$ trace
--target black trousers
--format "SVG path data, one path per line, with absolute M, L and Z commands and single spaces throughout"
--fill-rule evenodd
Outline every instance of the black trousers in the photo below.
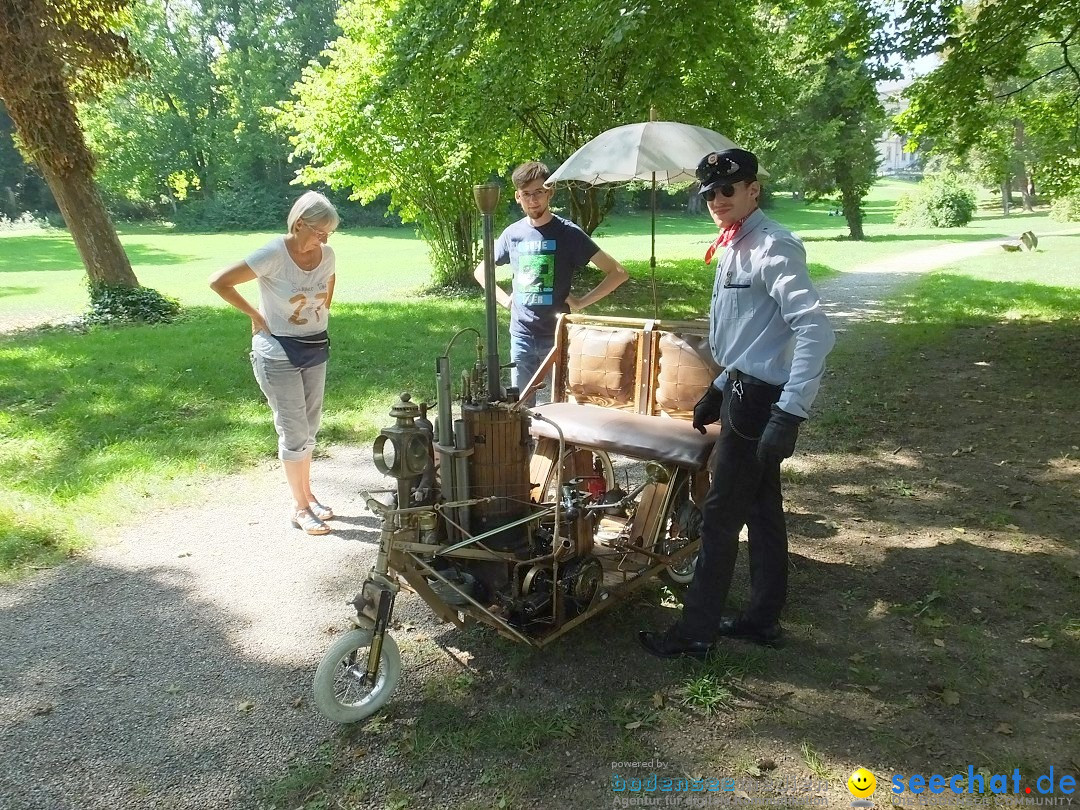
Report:
M 703 520 L 701 549 L 693 580 L 686 593 L 679 632 L 688 639 L 714 641 L 726 602 L 737 558 L 741 528 L 747 525 L 751 587 L 749 605 L 742 615 L 745 622 L 762 627 L 777 622 L 786 599 L 788 567 L 788 541 L 783 509 L 779 462 L 764 464 L 756 458 L 757 442 L 771 415 L 771 406 L 779 399 L 782 387 L 729 380 L 724 390 L 722 431 L 714 449 L 712 464 L 712 485 L 702 506 Z

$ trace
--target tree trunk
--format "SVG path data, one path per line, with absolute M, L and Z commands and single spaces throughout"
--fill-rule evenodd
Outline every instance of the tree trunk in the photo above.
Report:
M 91 283 L 136 287 L 140 286 L 103 203 L 92 177 L 71 172 L 66 177 L 55 172 L 51 167 L 43 165 L 42 171 L 51 189 L 86 268 Z
M 1001 192 L 1003 215 L 1008 216 L 1011 212 L 1011 179 L 1006 176 L 1002 181 L 1000 186 Z
M 1016 178 L 1019 182 L 1024 210 L 1028 212 L 1034 212 L 1034 191 L 1027 168 L 1024 164 L 1020 164 L 1020 168 Z
M 47 77 L 41 81 L 52 92 L 5 98 L 9 114 L 24 145 L 39 167 L 60 209 L 92 283 L 140 287 L 93 180 L 93 159 L 86 145 L 75 110 L 64 83 L 58 77 L 51 81 Z
M 1024 150 L 1026 139 L 1024 120 L 1017 118 L 1014 122 L 1014 131 L 1013 152 L 1016 163 L 1016 173 L 1015 177 L 1020 186 L 1024 209 L 1029 212 L 1034 212 L 1033 199 L 1027 169 L 1023 159 Z
M 861 209 L 861 197 L 856 189 L 849 186 L 841 189 L 843 214 L 849 228 L 849 235 L 852 240 L 861 241 L 865 239 L 862 223 L 863 219 L 863 213 Z
M 604 218 L 614 205 L 614 190 L 610 188 L 604 188 L 596 186 L 590 186 L 583 188 L 572 186 L 568 189 L 571 203 L 571 218 L 590 236 L 602 222 Z M 599 197 L 604 194 L 603 200 Z
M 687 205 L 687 212 L 691 214 L 698 214 L 702 212 L 704 208 L 704 202 L 699 192 L 700 184 L 695 184 L 690 190 Z
M 476 247 L 475 228 L 477 218 L 474 211 L 462 210 L 453 223 L 454 259 L 454 267 L 448 281 L 451 286 L 466 288 L 474 283 L 472 274 L 477 262 L 475 254 Z

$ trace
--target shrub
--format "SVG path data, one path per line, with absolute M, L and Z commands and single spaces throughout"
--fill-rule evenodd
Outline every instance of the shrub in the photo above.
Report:
M 1064 196 L 1059 197 L 1053 201 L 1050 207 L 1050 218 L 1056 221 L 1063 222 L 1080 222 L 1080 189 Z
M 975 191 L 957 177 L 950 175 L 939 175 L 923 182 L 916 191 L 904 193 L 897 202 L 894 218 L 896 225 L 912 227 L 962 227 L 971 221 L 977 206 Z
M 49 220 L 40 216 L 35 213 L 27 211 L 12 219 L 0 214 L 0 232 L 6 232 L 40 230 L 48 230 L 51 226 Z
M 250 188 L 227 188 L 222 189 L 212 198 L 192 198 L 178 205 L 175 223 L 180 231 L 284 231 L 284 225 L 291 201 L 285 194 L 266 189 Z
M 180 312 L 180 305 L 177 300 L 148 287 L 130 287 L 123 285 L 89 284 L 90 307 L 84 319 L 85 324 L 114 325 L 128 323 L 169 323 L 175 320 Z
M 320 187 L 315 187 L 328 197 L 335 206 L 341 219 L 339 228 L 368 227 L 386 227 L 395 228 L 402 227 L 403 223 L 398 215 L 389 211 L 390 194 L 380 195 L 366 205 L 350 199 L 346 193 Z M 299 193 L 299 189 L 294 190 Z
M 297 187 L 225 187 L 212 198 L 194 197 L 178 204 L 174 219 L 177 230 L 191 232 L 222 231 L 260 231 L 281 232 L 285 231 L 287 215 L 293 203 L 306 189 Z M 402 223 L 398 215 L 388 212 L 389 195 L 382 195 L 365 206 L 348 199 L 348 194 L 315 186 L 333 202 L 340 216 L 340 227 L 401 227 Z

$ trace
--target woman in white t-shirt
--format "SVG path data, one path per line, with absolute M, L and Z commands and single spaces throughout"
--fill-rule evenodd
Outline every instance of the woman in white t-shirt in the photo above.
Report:
M 273 412 L 274 423 L 279 439 L 279 453 L 293 499 L 291 523 L 309 534 L 319 535 L 331 532 L 325 521 L 334 517 L 332 510 L 321 504 L 311 491 L 310 472 L 312 452 L 321 418 L 328 346 L 327 321 L 335 284 L 335 252 L 325 243 L 340 221 L 334 206 L 322 195 L 311 190 L 298 198 L 287 218 L 288 231 L 249 255 L 245 260 L 210 276 L 210 287 L 226 301 L 251 319 L 252 342 L 251 361 L 256 378 Z M 235 287 L 252 279 L 258 282 L 260 308 L 256 309 Z

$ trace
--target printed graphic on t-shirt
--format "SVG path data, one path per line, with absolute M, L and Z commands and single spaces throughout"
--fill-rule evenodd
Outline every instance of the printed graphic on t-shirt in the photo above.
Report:
M 552 306 L 555 278 L 555 262 L 556 240 L 527 240 L 518 244 L 518 264 L 515 279 L 514 288 L 519 304 L 523 306 Z
M 289 322 L 296 325 L 305 325 L 312 319 L 317 323 L 321 323 L 323 319 L 322 312 L 329 295 L 326 291 L 310 295 L 314 288 L 310 287 L 299 288 L 294 286 L 294 290 L 302 290 L 289 299 L 289 304 L 294 306 L 294 310 L 289 318 Z M 325 285 L 319 285 L 319 289 L 325 289 Z

